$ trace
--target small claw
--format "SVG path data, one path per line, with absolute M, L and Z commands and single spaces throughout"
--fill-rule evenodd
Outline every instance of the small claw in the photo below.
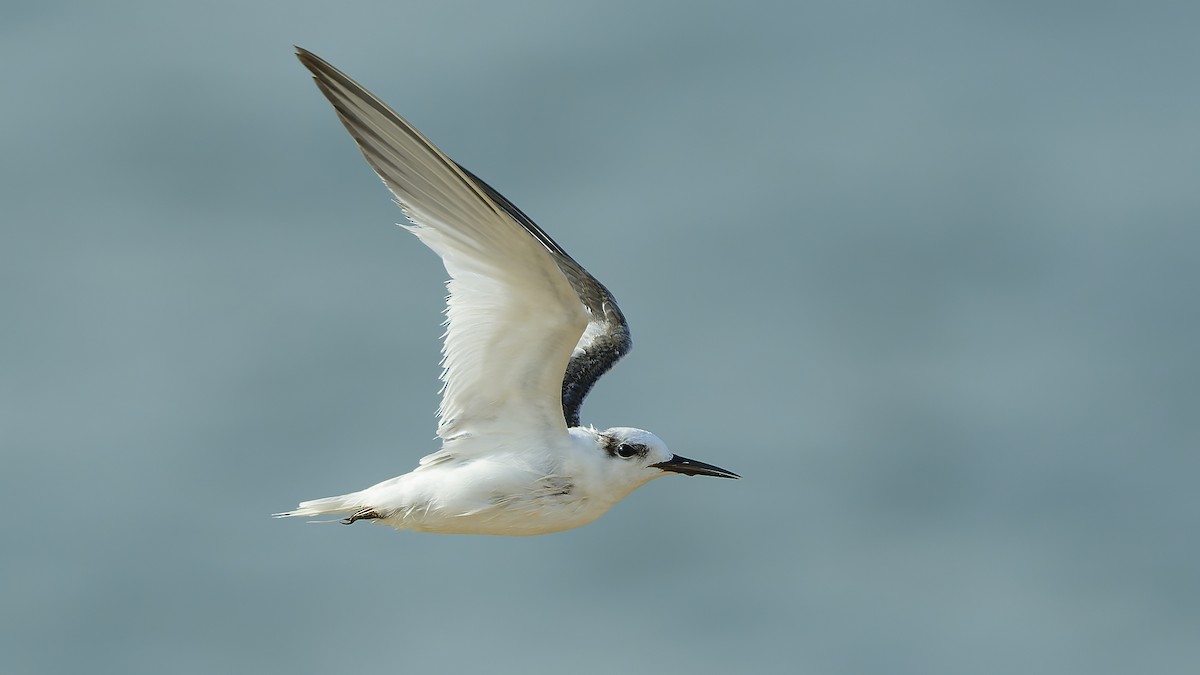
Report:
M 371 508 L 364 508 L 352 514 L 350 517 L 340 520 L 343 525 L 349 525 L 359 520 L 369 520 L 382 518 L 383 516 Z

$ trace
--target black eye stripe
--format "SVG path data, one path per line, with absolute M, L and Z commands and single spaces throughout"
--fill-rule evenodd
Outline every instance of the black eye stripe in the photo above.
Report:
M 649 453 L 650 447 L 644 444 L 619 440 L 619 437 L 607 436 L 602 436 L 603 440 L 602 447 L 610 457 L 624 459 L 630 459 L 634 457 L 646 457 Z
M 617 454 L 623 458 L 630 458 L 636 455 L 644 455 L 646 451 L 645 447 L 639 445 L 624 443 L 620 443 L 617 448 Z

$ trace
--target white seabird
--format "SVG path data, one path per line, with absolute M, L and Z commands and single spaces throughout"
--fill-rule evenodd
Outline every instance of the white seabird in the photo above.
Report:
M 673 454 L 657 436 L 641 429 L 616 427 L 601 431 L 580 425 L 580 405 L 593 384 L 632 347 L 627 324 L 611 293 L 519 209 L 477 177 L 447 157 L 410 124 L 350 78 L 305 49 L 296 52 L 412 225 L 404 226 L 441 257 L 450 276 L 438 431 L 442 449 L 421 459 L 416 470 L 354 493 L 304 502 L 277 517 L 347 514 L 344 523 L 368 520 L 408 531 L 531 536 L 579 527 L 593 521 L 635 489 L 668 473 L 739 478 L 730 471 Z

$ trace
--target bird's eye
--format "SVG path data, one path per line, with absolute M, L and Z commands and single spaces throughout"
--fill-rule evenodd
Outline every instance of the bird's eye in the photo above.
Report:
M 633 445 L 625 443 L 620 443 L 617 449 L 617 454 L 623 458 L 630 458 L 637 454 L 637 447 Z

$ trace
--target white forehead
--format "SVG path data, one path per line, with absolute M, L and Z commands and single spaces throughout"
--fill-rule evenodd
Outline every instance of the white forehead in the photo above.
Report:
M 666 449 L 666 445 L 661 439 L 652 433 L 641 429 L 625 427 L 613 427 L 605 431 L 604 434 L 621 441 L 636 444 Z

